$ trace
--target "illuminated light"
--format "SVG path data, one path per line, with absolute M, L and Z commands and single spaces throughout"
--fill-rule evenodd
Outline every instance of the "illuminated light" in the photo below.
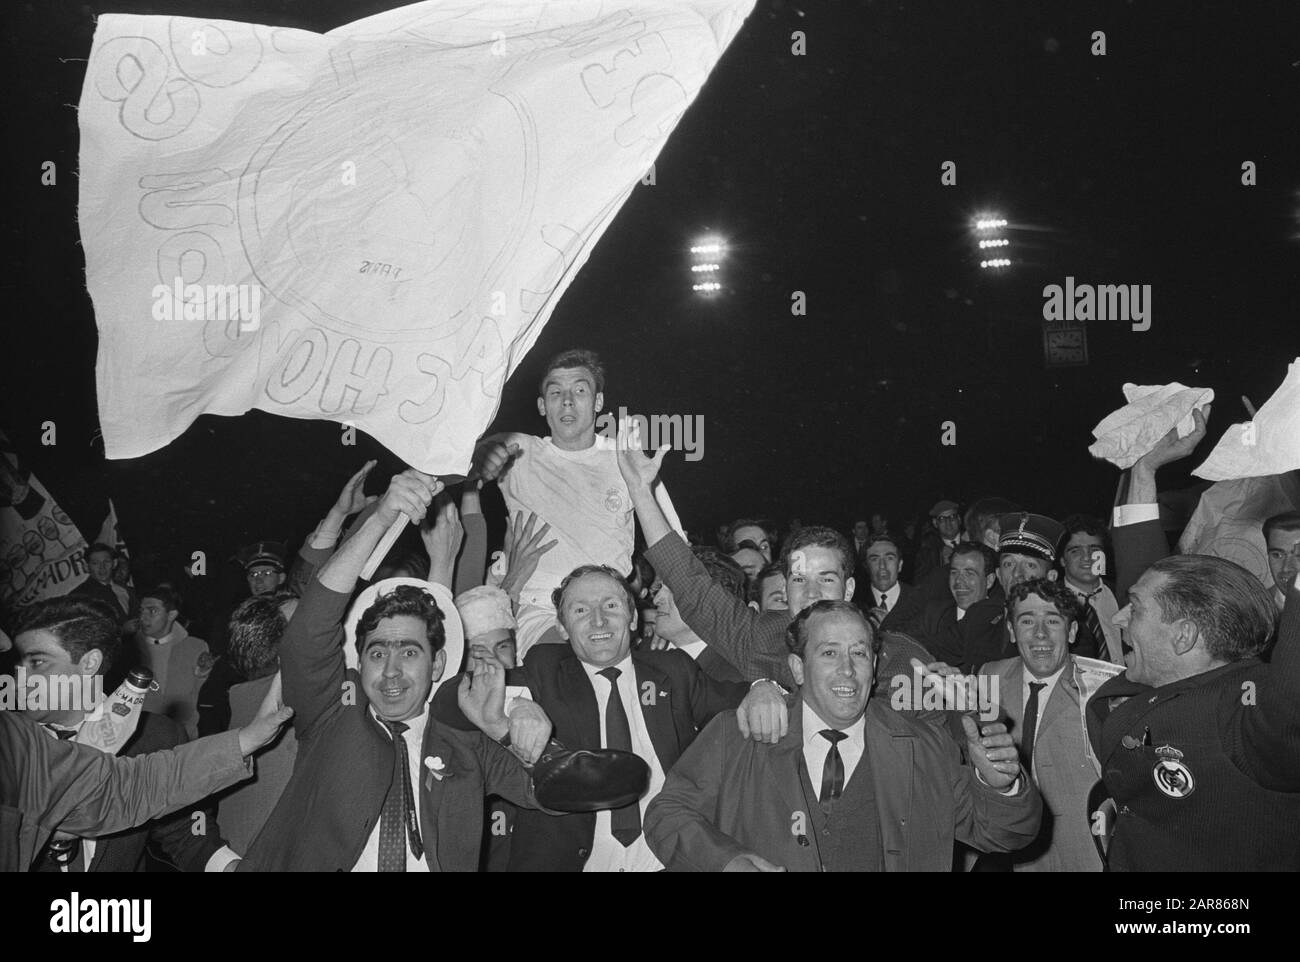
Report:
M 1010 242 L 1008 239 L 995 239 L 991 240 L 982 240 L 977 243 L 980 249 L 1008 246 Z
M 695 245 L 690 248 L 690 253 L 695 254 L 720 254 L 723 250 L 723 244 L 718 241 L 711 241 Z
M 696 292 L 711 292 L 721 290 L 721 284 L 717 282 L 704 282 L 695 284 L 692 286 L 692 290 Z
M 997 258 L 995 259 L 985 260 L 980 262 L 979 266 L 983 269 L 1007 267 L 1011 265 L 1011 260 L 1006 258 Z
M 720 265 L 715 263 L 708 263 L 704 264 L 694 265 L 691 268 L 692 272 L 712 272 L 720 270 Z
M 1009 224 L 1007 219 L 992 217 L 978 218 L 974 225 L 976 230 L 990 230 L 1005 227 Z

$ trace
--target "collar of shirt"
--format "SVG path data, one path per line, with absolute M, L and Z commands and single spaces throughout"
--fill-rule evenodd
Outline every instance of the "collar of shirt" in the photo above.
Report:
M 1106 587 L 1104 583 L 1099 581 L 1098 585 L 1092 589 L 1085 588 L 1078 585 L 1066 577 L 1065 582 L 1066 586 L 1084 601 L 1101 595 L 1104 591 Z
M 594 687 L 598 684 L 608 685 L 607 679 L 598 673 L 609 667 L 616 667 L 620 672 L 618 679 L 619 684 L 629 678 L 635 679 L 634 667 L 630 653 L 617 664 L 610 666 L 596 666 L 580 660 L 582 666 L 588 675 Z
M 896 582 L 891 588 L 884 592 L 888 602 L 887 607 L 891 610 L 897 605 L 901 592 L 901 583 Z M 874 588 L 874 585 L 871 589 L 873 607 L 879 603 L 881 592 Z
M 816 740 L 829 748 L 829 741 L 820 736 L 820 732 L 825 729 L 835 727 L 822 720 L 806 701 L 801 700 L 803 731 L 803 742 L 805 749 Z M 848 736 L 848 741 L 861 750 L 865 745 L 865 714 L 849 727 L 841 730 Z M 842 749 L 844 743 L 840 743 Z
M 150 644 L 159 646 L 171 643 L 179 640 L 187 634 L 185 630 L 179 622 L 175 622 L 169 630 L 167 634 L 159 638 L 147 636 Z
M 1030 693 L 1029 683 L 1044 683 L 1047 687 L 1041 690 L 1039 696 L 1039 717 L 1041 721 L 1047 702 L 1050 698 L 1058 681 L 1071 662 L 1067 656 L 1066 663 L 1053 674 L 1044 678 L 1035 677 L 1032 673 L 1027 670 L 1023 671 L 1022 694 L 1022 706 L 1027 704 Z
M 413 766 L 417 774 L 424 764 L 421 755 L 425 731 L 429 718 L 428 703 L 426 703 L 420 714 L 403 722 L 407 727 L 407 731 L 403 735 L 407 742 L 408 750 L 408 757 L 414 760 Z M 371 716 L 384 734 L 391 736 L 391 732 L 383 723 L 372 705 L 368 705 L 368 710 Z M 418 786 L 418 778 L 413 781 L 413 786 Z

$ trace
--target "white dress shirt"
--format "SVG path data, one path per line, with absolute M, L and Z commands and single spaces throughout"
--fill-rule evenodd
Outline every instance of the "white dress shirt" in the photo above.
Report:
M 1049 701 L 1056 685 L 1064 671 L 1072 664 L 1067 656 L 1065 664 L 1053 674 L 1044 678 L 1037 678 L 1026 668 L 1022 673 L 1022 717 L 1027 708 L 1028 702 L 1031 694 L 1030 683 L 1041 683 L 1047 686 L 1039 691 L 1038 708 L 1034 734 L 1034 742 L 1037 746 L 1037 736 Z M 1021 732 L 1022 744 L 1026 733 Z M 1031 758 L 1031 767 L 1035 761 Z
M 612 834 L 612 815 L 610 809 L 596 812 L 596 824 L 591 854 L 584 866 L 583 872 L 660 871 L 664 866 L 650 849 L 643 832 L 631 846 L 624 847 Z M 648 763 L 651 777 L 648 791 L 639 802 L 643 825 L 646 808 L 663 787 L 665 776 L 646 728 L 639 698 L 633 662 L 630 655 L 614 666 L 620 670 L 617 686 L 630 729 L 633 752 Z M 611 688 L 609 680 L 598 673 L 601 667 L 582 662 L 595 692 L 599 713 L 602 747 L 608 747 L 608 735 L 606 729 L 606 714 Z
M 1159 520 L 1159 505 L 1155 503 L 1142 504 L 1118 505 L 1113 508 L 1113 527 L 1119 527 L 1126 526 L 1153 520 Z
M 898 603 L 901 592 L 901 586 L 899 582 L 895 582 L 893 586 L 884 593 L 887 603 L 884 607 L 887 611 L 892 612 Z M 880 606 L 881 592 L 877 591 L 874 587 L 870 588 L 873 608 Z
M 803 753 L 812 786 L 820 800 L 825 763 L 831 749 L 831 742 L 819 733 L 824 730 L 835 727 L 825 723 L 805 701 L 801 701 L 802 707 L 803 741 Z M 853 773 L 865 752 L 865 715 L 842 732 L 848 737 L 837 743 L 844 769 L 844 786 L 848 785 Z
M 421 777 L 424 767 L 421 755 L 425 732 L 429 717 L 428 704 L 420 715 L 403 722 L 409 727 L 401 735 L 407 744 L 408 772 L 411 782 L 413 803 L 416 807 L 416 820 L 420 823 L 419 815 L 421 792 Z M 382 818 L 382 813 L 372 831 L 366 845 L 352 871 L 357 872 L 377 872 Z M 417 859 L 411 851 L 406 826 L 403 827 L 404 848 L 407 872 L 429 872 L 427 856 L 423 855 Z M 374 723 L 382 733 L 391 737 L 389 729 L 379 721 L 372 705 L 368 710 Z M 423 837 L 424 827 L 421 823 L 421 840 L 426 849 L 434 841 Z

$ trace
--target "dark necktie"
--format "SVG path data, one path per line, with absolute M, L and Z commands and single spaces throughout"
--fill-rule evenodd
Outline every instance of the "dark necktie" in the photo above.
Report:
M 1041 690 L 1046 687 L 1046 683 L 1036 682 L 1030 682 L 1030 695 L 1025 707 L 1023 735 L 1021 745 L 1021 753 L 1022 763 L 1026 771 L 1032 775 L 1033 769 L 1033 754 L 1039 711 L 1039 695 Z
M 406 844 L 409 838 L 410 850 L 417 859 L 423 856 L 423 846 L 420 836 L 410 777 L 408 749 L 402 733 L 409 729 L 404 723 L 380 720 L 392 736 L 394 744 L 394 764 L 389 789 L 381 814 L 378 864 L 380 872 L 406 872 Z
M 888 601 L 887 594 L 882 592 L 880 595 L 880 607 L 888 612 Z
M 1102 586 L 1085 596 L 1082 600 L 1085 608 L 1085 615 L 1084 624 L 1093 641 L 1093 651 L 1090 653 L 1085 650 L 1079 653 L 1092 657 L 1110 658 L 1105 635 L 1101 621 L 1094 604 L 1094 598 L 1101 592 Z M 1076 648 L 1084 647 L 1077 644 Z
M 605 714 L 606 748 L 632 752 L 633 748 L 629 722 L 617 685 L 621 670 L 615 667 L 609 667 L 597 672 L 610 682 L 610 691 Z M 613 836 L 626 848 L 638 839 L 642 833 L 639 802 L 611 811 L 611 827 Z
M 838 749 L 838 742 L 848 737 L 844 732 L 828 729 L 818 733 L 824 738 L 828 740 L 831 744 L 823 769 L 822 784 L 819 799 L 823 803 L 842 796 L 845 780 L 845 772 L 842 758 Z

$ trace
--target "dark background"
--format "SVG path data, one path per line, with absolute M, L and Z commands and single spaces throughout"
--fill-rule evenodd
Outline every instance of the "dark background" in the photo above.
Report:
M 1220 395 L 1202 457 L 1229 423 L 1247 418 L 1238 396 L 1263 403 L 1300 350 L 1300 35 L 1295 3 L 1026 2 L 801 3 L 761 0 L 658 159 L 655 186 L 638 186 L 506 389 L 494 427 L 547 433 L 534 408 L 535 383 L 546 355 L 575 344 L 601 351 L 611 372 L 606 408 L 703 415 L 704 460 L 671 457 L 664 473 L 687 528 L 710 540 L 716 524 L 746 513 L 844 526 L 873 509 L 911 516 L 942 496 L 967 500 L 995 492 L 1052 515 L 1108 508 L 1116 472 L 1087 456 L 1091 426 L 1120 404 L 1123 381 L 1211 386 Z M 133 461 L 105 462 L 98 434 L 94 378 L 96 332 L 76 226 L 76 109 L 97 13 L 126 12 L 218 17 L 324 31 L 396 5 L 389 0 L 236 0 L 80 3 L 5 3 L 8 269 L 0 275 L 7 317 L 0 345 L 0 426 L 83 532 L 93 538 L 112 495 L 141 578 L 170 577 L 194 550 L 206 550 L 214 576 L 237 545 L 255 538 L 300 539 L 326 510 L 344 479 L 371 454 L 384 458 L 370 489 L 377 494 L 397 462 L 370 439 L 342 449 L 337 425 L 251 413 L 239 418 L 204 417 L 166 449 Z M 1127 322 L 1090 322 L 1088 367 L 1045 370 L 1041 334 L 1042 288 L 1071 274 L 1081 283 L 1152 284 L 1153 326 L 1134 333 Z M 689 292 L 686 247 L 707 228 L 730 240 L 725 295 L 705 302 Z M 999 210 L 1011 221 L 1015 268 L 995 278 L 978 271 L 968 222 L 980 210 Z M 957 162 L 957 187 L 940 186 L 940 163 Z M 1258 164 L 1258 187 L 1240 185 L 1242 161 Z M 808 316 L 791 317 L 791 291 L 806 292 Z M 58 445 L 40 446 L 41 422 L 56 422 Z M 58 164 L 57 187 L 39 184 L 44 160 Z M 1091 32 L 1106 31 L 1107 56 L 1090 55 Z M 806 31 L 807 55 L 791 55 L 791 31 Z M 956 422 L 957 446 L 941 446 L 941 422 Z

